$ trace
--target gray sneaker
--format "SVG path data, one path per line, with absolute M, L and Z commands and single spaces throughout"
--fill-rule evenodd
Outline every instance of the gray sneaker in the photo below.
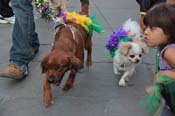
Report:
M 0 24 L 9 24 L 9 22 L 5 20 L 5 19 L 0 17 Z
M 13 15 L 12 17 L 4 18 L 9 24 L 14 24 L 15 22 L 15 17 Z
M 0 24 L 14 24 L 15 22 L 15 17 L 14 16 L 6 18 L 1 15 L 0 16 Z

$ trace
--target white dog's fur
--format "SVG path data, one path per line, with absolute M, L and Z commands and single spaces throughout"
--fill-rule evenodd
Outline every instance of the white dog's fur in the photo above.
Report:
M 120 85 L 118 86 L 126 86 L 126 80 L 127 82 L 129 78 L 128 77 L 132 75 L 135 71 L 135 67 L 137 63 L 141 60 L 141 57 L 143 54 L 148 52 L 148 48 L 147 48 L 146 44 L 140 41 L 141 42 L 123 42 L 119 43 L 119 47 L 117 51 L 116 49 L 115 55 L 113 59 L 113 65 L 114 73 L 117 75 L 121 74 L 122 71 L 123 73 L 123 74 L 120 79 L 118 84 Z

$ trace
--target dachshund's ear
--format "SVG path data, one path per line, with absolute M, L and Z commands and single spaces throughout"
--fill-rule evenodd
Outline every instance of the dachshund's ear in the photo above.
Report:
M 47 61 L 43 59 L 41 62 L 41 67 L 42 73 L 45 73 L 47 70 Z
M 74 68 L 78 69 L 82 67 L 83 64 L 82 63 L 79 58 L 78 58 L 75 56 L 71 56 L 70 59 L 70 61 Z

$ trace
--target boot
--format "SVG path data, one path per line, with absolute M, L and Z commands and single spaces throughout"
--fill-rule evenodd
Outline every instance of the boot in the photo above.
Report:
M 14 64 L 10 64 L 6 66 L 0 73 L 0 77 L 9 78 L 16 79 L 17 80 L 22 79 L 27 76 L 28 76 L 28 67 L 26 66 L 20 66 L 20 67 Z

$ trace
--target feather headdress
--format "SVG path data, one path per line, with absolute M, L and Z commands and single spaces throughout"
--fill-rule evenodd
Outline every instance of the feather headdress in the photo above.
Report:
M 92 31 L 95 31 L 99 33 L 104 31 L 103 30 L 103 29 L 100 23 L 96 20 L 96 16 L 95 15 L 90 17 L 88 17 L 85 15 L 80 15 L 79 13 L 75 12 L 63 12 L 62 10 L 62 14 L 61 12 L 64 21 L 66 24 L 67 20 L 69 22 L 71 22 L 81 25 L 87 32 L 92 33 Z
M 127 42 L 131 41 L 131 42 L 135 40 L 140 38 L 141 34 L 141 30 L 139 24 L 137 22 L 130 19 L 128 19 L 122 26 L 110 35 L 108 41 L 106 45 L 106 47 L 109 51 L 111 56 L 114 57 L 115 53 L 115 52 L 118 48 L 119 44 L 119 42 Z

